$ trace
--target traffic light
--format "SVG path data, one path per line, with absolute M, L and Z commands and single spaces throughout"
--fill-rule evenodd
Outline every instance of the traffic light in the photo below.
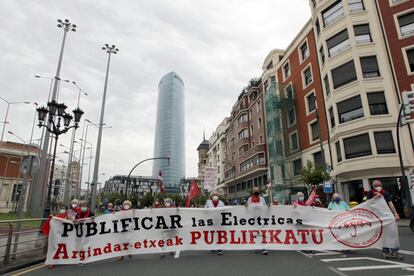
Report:
M 414 113 L 414 91 L 403 91 L 402 94 L 403 112 L 406 117 L 407 115 L 407 119 L 410 119 L 411 115 L 411 113 Z

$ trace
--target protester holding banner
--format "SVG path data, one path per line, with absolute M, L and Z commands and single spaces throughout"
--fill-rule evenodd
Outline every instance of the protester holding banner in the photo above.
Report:
M 346 202 L 341 200 L 341 198 L 339 194 L 338 193 L 334 193 L 332 197 L 332 199 L 328 206 L 329 211 L 330 210 L 339 211 L 347 211 L 350 209 Z
M 217 190 L 212 193 L 212 198 L 207 200 L 205 205 L 204 208 L 212 208 L 223 207 L 225 206 L 223 202 L 219 198 Z
M 94 215 L 87 206 L 86 202 L 84 201 L 79 204 L 81 206 L 78 209 L 77 215 L 76 217 L 77 221 L 79 219 L 83 219 L 91 217 L 95 216 Z
M 167 208 L 171 208 L 175 207 L 174 204 L 173 200 L 170 198 L 165 198 L 164 201 L 164 207 Z
M 111 214 L 115 212 L 113 206 L 114 205 L 110 202 L 109 204 L 108 202 L 107 208 L 104 213 L 107 214 Z
M 245 206 L 266 206 L 266 202 L 264 198 L 261 196 L 260 195 L 260 190 L 257 186 L 253 188 L 253 195 L 250 197 L 249 197 Z M 268 254 L 268 251 L 264 249 L 260 250 L 261 254 L 266 255 Z
M 299 191 L 296 195 L 296 201 L 295 199 L 294 204 L 295 208 L 297 206 L 306 206 L 305 197 L 304 198 L 304 193 L 300 192 Z
M 123 203 L 121 211 L 127 211 L 131 209 L 132 207 L 132 202 L 128 200 L 125 200 Z
M 69 210 L 67 215 L 68 219 L 72 220 L 76 220 L 79 210 L 79 200 L 77 199 L 73 199 L 71 202 L 71 206 Z
M 153 204 L 153 208 L 161 208 L 162 207 L 158 199 L 156 199 Z
M 205 204 L 204 208 L 220 208 L 225 206 L 223 202 L 219 199 L 217 190 L 212 193 L 212 199 L 207 200 L 206 204 Z M 221 250 L 213 250 L 210 252 L 215 253 L 217 252 L 217 255 L 221 256 L 222 254 L 223 256 L 223 251 Z
M 369 199 L 374 198 L 378 198 L 383 197 L 389 208 L 394 215 L 395 219 L 395 220 L 399 220 L 400 218 L 398 213 L 392 201 L 389 193 L 383 189 L 382 185 L 382 181 L 376 180 L 372 183 L 373 189 L 368 192 L 368 197 Z M 393 248 L 383 247 L 382 250 L 384 258 L 387 259 L 389 258 L 401 260 L 404 258 L 398 253 L 399 249 L 400 248 Z

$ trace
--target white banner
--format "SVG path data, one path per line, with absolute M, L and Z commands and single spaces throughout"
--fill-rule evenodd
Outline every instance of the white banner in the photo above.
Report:
M 71 264 L 84 263 L 131 254 L 159 253 L 188 250 L 253 250 L 257 249 L 278 250 L 332 250 L 361 249 L 375 247 L 399 247 L 398 229 L 393 216 L 384 200 L 380 198 L 367 201 L 346 212 L 336 212 L 321 208 L 297 206 L 276 206 L 268 207 L 252 206 L 248 207 L 240 206 L 207 209 L 193 208 L 180 208 L 146 209 L 123 211 L 73 223 L 69 221 L 56 218 L 52 218 L 46 264 Z
M 204 188 L 210 191 L 211 190 L 213 190 L 217 188 L 218 181 L 218 177 L 217 172 L 218 172 L 217 168 L 213 167 L 205 167 L 203 171 L 203 178 Z

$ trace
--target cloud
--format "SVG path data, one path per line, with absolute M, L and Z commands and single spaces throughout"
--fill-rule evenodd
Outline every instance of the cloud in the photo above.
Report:
M 308 0 L 276 1 L 267 0 L 257 1 L 182 0 L 138 1 L 39 1 L 7 0 L 1 2 L 0 16 L 1 58 L 2 67 L 0 77 L 3 97 L 11 101 L 34 101 L 46 104 L 50 84 L 49 80 L 33 78 L 35 74 L 54 76 L 62 37 L 62 31 L 56 27 L 56 18 L 68 18 L 78 25 L 78 32 L 68 34 L 62 68 L 62 78 L 74 80 L 90 95 L 81 98 L 80 106 L 85 112 L 85 117 L 98 123 L 104 82 L 107 54 L 99 48 L 105 43 L 116 44 L 120 50 L 119 55 L 112 56 L 104 121 L 113 128 L 104 130 L 99 171 L 107 174 L 99 181 L 104 181 L 114 174 L 126 174 L 136 162 L 152 156 L 153 150 L 158 81 L 163 75 L 173 70 L 183 77 L 185 84 L 186 110 L 186 172 L 188 176 L 197 176 L 197 147 L 201 140 L 204 127 L 209 135 L 230 111 L 241 90 L 252 77 L 260 76 L 262 63 L 269 50 L 287 46 L 311 15 Z M 10 110 L 7 128 L 25 139 L 29 139 L 35 108 L 31 105 L 15 105 Z M 77 102 L 77 89 L 69 83 L 62 83 L 59 98 L 73 109 Z M 140 175 L 150 175 L 152 163 L 145 163 L 134 172 Z M 91 127 L 87 139 L 95 145 L 97 130 Z M 70 135 L 62 135 L 61 142 L 69 146 Z M 0 101 L 0 121 L 5 113 L 5 104 Z M 36 128 L 35 138 L 41 137 L 41 131 Z M 5 140 L 17 140 L 6 133 Z M 82 126 L 77 132 L 79 139 L 82 132 Z

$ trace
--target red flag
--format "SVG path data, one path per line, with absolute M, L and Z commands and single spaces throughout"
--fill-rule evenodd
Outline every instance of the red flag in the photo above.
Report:
M 160 169 L 158 179 L 158 183 L 160 191 L 160 195 L 161 194 L 165 193 L 165 188 L 163 183 L 163 179 L 161 170 Z
M 312 191 L 309 196 L 306 202 L 306 206 L 310 206 L 313 202 L 314 204 L 316 193 L 316 188 L 317 190 L 316 186 L 314 187 L 313 187 Z
M 185 204 L 185 207 L 190 207 L 191 201 L 192 200 L 195 198 L 196 198 L 201 195 L 201 192 L 194 178 L 192 181 L 192 182 L 189 193 L 187 196 Z

